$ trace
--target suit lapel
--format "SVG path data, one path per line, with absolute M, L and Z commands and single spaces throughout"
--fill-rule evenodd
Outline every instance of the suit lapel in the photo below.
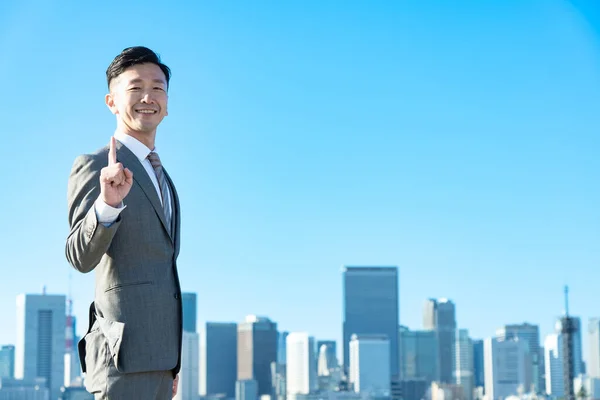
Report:
M 172 240 L 170 232 L 172 227 L 168 227 L 165 217 L 162 205 L 155 188 L 147 172 L 136 156 L 125 146 L 121 143 L 117 141 L 117 160 L 122 163 L 124 167 L 129 168 L 133 174 L 133 178 L 138 184 L 152 205 L 158 217 Z

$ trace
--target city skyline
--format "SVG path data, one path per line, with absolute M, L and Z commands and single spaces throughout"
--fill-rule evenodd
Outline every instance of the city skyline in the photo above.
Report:
M 197 293 L 197 321 L 241 321 L 247 314 L 268 315 L 284 330 L 310 332 L 313 337 L 341 341 L 342 291 L 339 269 L 344 265 L 398 265 L 400 324 L 419 330 L 425 298 L 450 298 L 456 305 L 457 326 L 483 339 L 505 324 L 528 322 L 540 325 L 540 335 L 550 334 L 563 307 L 562 285 L 571 286 L 571 308 L 584 322 L 600 313 L 589 297 L 599 280 L 600 192 L 597 182 L 600 114 L 599 11 L 583 0 L 528 3 L 510 0 L 484 6 L 463 0 L 447 5 L 422 2 L 348 3 L 342 9 L 330 3 L 239 6 L 203 3 L 183 8 L 150 1 L 143 10 L 132 4 L 119 4 L 117 14 L 109 3 L 79 7 L 36 1 L 0 3 L 0 68 L 8 95 L 0 98 L 5 166 L 0 173 L 6 192 L 0 199 L 3 216 L 0 243 L 5 274 L 0 281 L 0 344 L 16 343 L 15 297 L 20 293 L 39 293 L 45 284 L 49 293 L 71 293 L 81 336 L 94 290 L 94 276 L 74 272 L 65 261 L 64 245 L 67 234 L 66 182 L 74 157 L 107 144 L 114 129 L 114 117 L 102 103 L 106 92 L 105 69 L 112 58 L 127 46 L 140 44 L 152 47 L 173 70 L 169 114 L 157 135 L 158 149 L 181 194 L 183 219 L 181 255 L 178 261 L 183 291 Z M 106 34 L 106 20 L 122 28 L 117 35 Z
M 366 395 L 397 395 L 403 391 L 424 393 L 426 388 L 416 382 L 430 383 L 432 389 L 467 391 L 463 400 L 470 400 L 475 376 L 481 373 L 474 366 L 482 364 L 475 352 L 474 342 L 467 329 L 458 329 L 452 343 L 442 346 L 448 326 L 455 326 L 455 304 L 449 299 L 427 300 L 423 309 L 423 330 L 411 331 L 400 325 L 390 311 L 397 314 L 397 268 L 389 266 L 351 266 L 344 268 L 343 281 L 346 288 L 343 301 L 346 315 L 343 325 L 345 333 L 355 331 L 349 339 L 349 362 L 343 364 L 348 371 L 347 381 L 337 381 L 342 388 L 344 382 L 350 390 Z M 307 332 L 281 332 L 274 321 L 265 316 L 249 315 L 239 323 L 209 323 L 196 334 L 197 327 L 189 323 L 183 333 L 183 354 L 178 399 L 195 399 L 199 393 L 231 392 L 236 387 L 251 385 L 260 393 L 268 395 L 280 390 L 280 377 L 273 379 L 274 371 L 284 371 L 288 397 L 314 393 L 320 388 L 335 385 L 336 367 L 326 370 L 325 379 L 317 381 L 318 362 L 327 364 L 327 348 L 337 347 L 335 342 L 317 340 Z M 15 377 L 25 386 L 34 379 L 42 378 L 50 384 L 53 393 L 57 395 L 64 377 L 65 387 L 79 381 L 65 365 L 54 360 L 70 352 L 71 338 L 67 334 L 74 326 L 68 319 L 70 300 L 66 295 L 56 295 L 45 293 L 18 295 L 17 310 L 19 316 L 18 341 L 15 347 Z M 537 385 L 539 364 L 534 356 L 539 353 L 539 327 L 526 323 L 505 325 L 484 340 L 485 394 L 503 397 Z M 555 327 L 557 334 L 545 336 L 545 388 L 555 397 L 563 394 L 562 380 L 566 354 L 571 355 L 575 369 L 570 371 L 571 381 L 584 372 L 582 346 L 583 336 L 581 319 L 568 313 L 571 323 L 572 348 L 562 347 L 567 341 L 564 328 L 565 318 L 561 318 Z M 182 297 L 188 300 L 183 316 L 184 321 L 196 320 L 195 293 L 183 292 Z M 451 354 L 455 364 L 452 368 L 453 381 L 441 383 L 443 365 Z M 283 336 L 286 344 L 286 365 L 277 365 Z M 600 382 L 600 377 L 583 375 L 587 386 Z M 404 381 L 394 372 L 391 358 L 395 358 Z M 578 384 L 565 380 L 564 389 Z M 392 333 L 389 329 L 389 322 L 397 324 Z M 568 304 L 568 288 L 565 286 L 565 304 Z M 592 341 L 597 339 L 591 330 L 588 337 Z M 322 361 L 318 346 L 323 343 Z M 381 316 L 371 318 L 378 309 Z M 399 343 L 393 351 L 391 342 Z M 592 359 L 600 355 L 590 354 Z M 9 385 L 17 382 L 9 379 Z M 217 372 L 219 383 L 214 379 Z
M 277 328 L 276 346 L 277 352 L 276 360 L 280 360 L 280 350 L 285 355 L 285 345 L 283 349 L 279 344 L 285 344 L 285 339 L 289 333 L 306 333 L 313 337 L 315 342 L 315 350 L 318 355 L 317 343 L 331 343 L 337 350 L 336 352 L 340 365 L 344 365 L 343 321 L 339 321 L 342 333 L 339 339 L 328 337 L 320 337 L 315 335 L 308 329 L 290 330 L 280 326 L 277 320 L 273 319 L 268 315 L 248 314 L 239 320 L 225 319 L 210 321 L 202 321 L 197 319 L 195 300 L 198 293 L 188 292 L 182 292 L 182 298 L 190 299 L 183 319 L 187 321 L 194 320 L 198 321 L 195 330 L 185 332 L 200 333 L 200 340 L 209 326 L 235 327 L 236 332 L 239 326 L 251 324 L 258 322 L 272 324 Z M 539 334 L 540 346 L 545 339 L 558 334 L 557 325 L 562 315 L 555 318 L 552 330 L 545 334 L 539 329 L 540 324 L 530 320 L 506 323 L 500 325 L 492 332 L 480 337 L 471 335 L 468 327 L 464 327 L 457 323 L 456 336 L 462 331 L 468 331 L 470 340 L 479 341 L 491 338 L 519 337 L 517 333 L 506 334 L 508 329 L 527 328 L 534 328 Z M 598 320 L 598 318 L 592 317 L 585 319 L 575 314 L 568 314 L 578 322 L 578 334 L 577 347 L 582 355 L 582 361 L 587 364 L 589 351 L 594 351 L 589 345 L 589 332 L 583 326 Z M 433 333 L 434 331 L 424 323 L 420 326 L 408 326 L 400 322 L 397 329 L 398 341 L 406 331 L 412 335 Z M 73 301 L 65 294 L 45 292 L 45 285 L 42 293 L 22 293 L 17 296 L 17 303 L 25 296 L 43 297 L 48 296 L 49 298 L 58 297 L 64 298 L 65 310 L 72 305 Z M 370 269 L 377 270 L 395 268 L 387 266 L 346 266 L 341 270 L 346 271 L 353 268 L 360 270 Z M 440 302 L 452 304 L 453 310 L 456 306 L 451 299 L 439 298 Z M 422 312 L 422 322 L 429 317 L 426 307 Z M 16 342 L 0 343 L 0 346 L 14 346 Z M 427 298 L 424 303 L 428 303 L 435 299 Z M 280 343 L 280 335 L 284 335 L 282 343 Z M 403 360 L 402 355 L 397 361 L 399 362 Z M 86 327 L 81 328 L 84 335 Z M 69 315 L 65 314 L 65 322 Z M 17 306 L 17 313 L 21 312 Z M 18 331 L 16 326 L 15 328 L 18 337 Z M 397 347 L 400 351 L 400 343 Z M 82 338 L 79 334 L 77 339 Z
M 196 314 L 186 313 L 186 317 L 196 322 L 196 332 L 201 331 L 207 323 L 214 324 L 236 324 L 244 323 L 249 316 L 264 316 L 274 321 L 278 327 L 278 333 L 301 332 L 308 332 L 317 341 L 333 341 L 338 344 L 336 354 L 342 365 L 344 360 L 343 343 L 343 315 L 340 316 L 340 331 L 338 336 L 316 336 L 311 330 L 299 328 L 295 330 L 280 326 L 277 320 L 266 313 L 250 313 L 237 320 L 230 318 L 224 318 L 210 321 L 198 319 L 195 303 L 189 311 L 196 311 Z M 500 323 L 491 331 L 481 336 L 472 335 L 469 326 L 464 326 L 457 320 L 456 333 L 464 329 L 468 330 L 473 340 L 483 340 L 490 337 L 498 337 L 499 331 L 508 326 L 525 325 L 538 326 L 541 344 L 546 336 L 556 334 L 556 324 L 559 318 L 563 316 L 564 312 L 553 316 L 550 330 L 544 333 L 540 328 L 544 325 L 532 319 Z M 398 330 L 401 331 L 406 328 L 412 331 L 428 332 L 423 320 L 426 316 L 421 303 L 420 325 L 407 325 L 399 318 Z M 44 292 L 48 288 L 44 285 L 41 292 L 29 293 L 22 293 L 18 295 L 47 295 L 52 296 L 59 295 L 65 297 L 65 307 L 72 306 L 74 302 L 68 295 L 61 293 Z M 79 320 L 84 322 L 77 327 L 77 335 L 79 340 L 85 333 L 87 328 L 87 315 L 75 316 Z M 584 363 L 588 361 L 588 352 L 591 350 L 586 336 L 581 342 Z M 593 316 L 583 318 L 576 311 L 572 316 L 582 321 L 584 325 L 598 318 Z M 197 293 L 184 291 L 181 295 L 188 299 L 196 299 Z M 0 342 L 0 346 L 5 345 L 14 345 L 16 341 Z M 437 299 L 453 303 L 451 299 L 441 297 Z M 358 268 L 380 268 L 380 266 L 366 266 Z M 427 303 L 433 299 L 429 297 L 422 299 Z M 398 280 L 402 280 L 400 271 L 398 267 Z M 452 304 L 459 310 L 461 305 Z M 340 271 L 344 271 L 348 266 L 343 266 Z M 17 335 L 15 326 L 15 339 Z M 584 330 L 579 333 L 583 335 Z

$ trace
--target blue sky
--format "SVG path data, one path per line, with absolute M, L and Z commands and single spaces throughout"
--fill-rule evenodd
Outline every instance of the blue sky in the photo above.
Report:
M 106 66 L 125 46 L 145 45 L 155 49 L 172 69 L 169 115 L 159 129 L 157 143 L 163 162 L 177 184 L 183 207 L 182 251 L 179 261 L 183 290 L 198 292 L 198 321 L 239 321 L 250 312 L 269 316 L 285 330 L 306 330 L 320 339 L 341 339 L 342 265 L 399 265 L 401 323 L 419 329 L 424 298 L 445 296 L 456 301 L 458 323 L 475 337 L 489 337 L 502 323 L 534 322 L 547 334 L 563 308 L 562 285 L 571 285 L 571 311 L 585 319 L 599 315 L 597 289 L 600 276 L 600 193 L 599 184 L 600 28 L 598 8 L 590 1 L 513 1 L 297 2 L 255 2 L 251 6 L 227 1 L 167 5 L 160 1 L 94 4 L 18 0 L 0 3 L 0 67 L 4 96 L 0 97 L 3 155 L 0 241 L 3 273 L 0 289 L 0 343 L 15 343 L 15 298 L 21 292 L 39 292 L 45 283 L 50 293 L 67 293 L 70 280 L 80 332 L 85 328 L 88 304 L 93 299 L 93 276 L 71 272 L 63 253 L 67 234 L 66 183 L 74 157 L 107 144 L 116 122 L 104 104 Z

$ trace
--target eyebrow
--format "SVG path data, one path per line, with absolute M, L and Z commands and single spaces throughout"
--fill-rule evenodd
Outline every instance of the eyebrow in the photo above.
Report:
M 138 83 L 140 83 L 144 81 L 140 78 L 136 78 L 128 82 L 128 85 Z M 160 79 L 153 79 L 152 82 L 157 83 L 163 84 L 166 85 L 166 83 L 164 80 Z

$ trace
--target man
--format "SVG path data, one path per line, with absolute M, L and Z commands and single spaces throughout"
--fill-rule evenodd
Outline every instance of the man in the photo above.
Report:
M 180 214 L 178 197 L 172 181 L 162 166 L 155 149 L 156 129 L 167 113 L 168 90 L 170 71 L 153 51 L 142 46 L 124 49 L 112 62 L 106 72 L 109 91 L 105 98 L 106 105 L 116 117 L 117 127 L 109 145 L 93 153 L 76 157 L 68 183 L 68 204 L 70 232 L 66 242 L 66 257 L 73 267 L 85 274 L 95 269 L 95 299 L 90 308 L 90 320 L 88 332 L 79 343 L 80 359 L 86 378 L 86 389 L 98 399 L 125 400 L 169 399 L 175 397 L 181 360 L 182 316 L 181 293 L 176 262 L 179 251 Z

